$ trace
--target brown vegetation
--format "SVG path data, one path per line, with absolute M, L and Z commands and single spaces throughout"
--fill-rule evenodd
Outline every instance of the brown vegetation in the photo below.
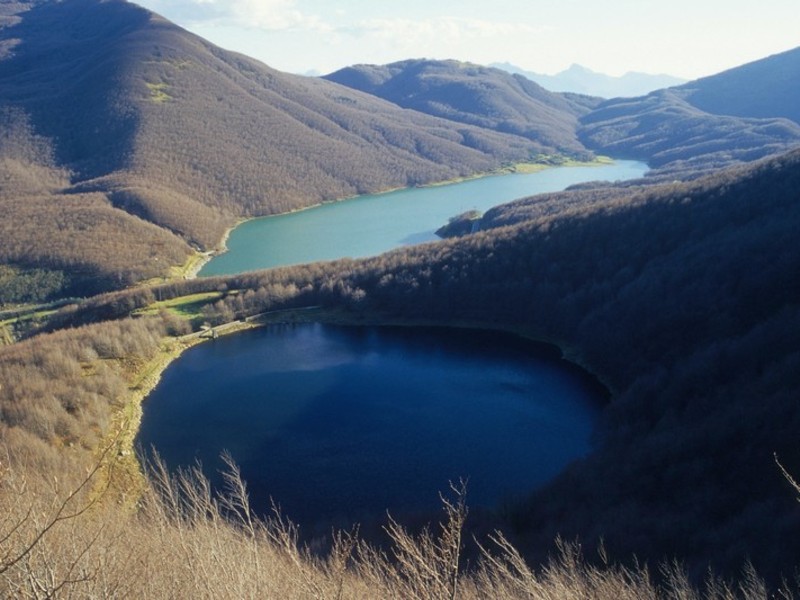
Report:
M 91 460 L 92 453 L 110 431 L 114 415 L 122 410 L 129 398 L 130 378 L 137 368 L 153 358 L 158 351 L 163 333 L 163 325 L 158 319 L 140 319 L 105 323 L 39 337 L 0 349 L 0 438 L 5 454 L 3 461 L 14 466 L 25 465 L 27 470 L 42 474 L 70 472 Z
M 795 148 L 800 144 L 800 124 L 781 118 L 754 118 L 736 117 L 706 112 L 692 105 L 679 90 L 672 88 L 657 91 L 640 98 L 625 98 L 606 101 L 589 114 L 581 118 L 579 137 L 586 146 L 596 151 L 615 156 L 624 156 L 647 161 L 654 170 L 653 174 L 662 179 L 672 179 L 712 172 L 717 169 L 748 162 Z
M 527 139 L 403 110 L 391 104 L 326 81 L 279 73 L 256 61 L 222 50 L 131 3 L 72 0 L 3 7 L 19 14 L 0 29 L 0 43 L 14 48 L 0 57 L 0 206 L 3 212 L 1 264 L 21 270 L 46 268 L 64 278 L 61 288 L 52 288 L 51 296 L 88 295 L 168 273 L 169 266 L 183 264 L 193 249 L 214 249 L 226 229 L 241 217 L 279 213 L 343 197 L 444 180 L 491 170 L 509 162 L 527 161 L 538 153 L 538 146 Z M 0 304 L 24 296 L 16 290 L 29 281 L 23 276 L 11 290 L 0 289 Z
M 4 3 L 0 42 L 0 160 L 0 205 L 4 212 L 0 264 L 22 273 L 11 285 L 0 287 L 0 304 L 45 294 L 49 297 L 92 294 L 169 273 L 169 266 L 182 265 L 195 249 L 213 250 L 225 230 L 240 218 L 283 212 L 353 195 L 446 180 L 491 170 L 512 162 L 591 156 L 591 150 L 643 158 L 673 180 L 688 173 L 753 160 L 799 144 L 800 127 L 789 120 L 719 116 L 697 109 L 682 94 L 668 90 L 641 99 L 603 102 L 549 93 L 524 78 L 480 66 L 444 61 L 409 61 L 383 67 L 355 67 L 332 77 L 371 93 L 365 93 L 325 80 L 283 74 L 251 59 L 222 50 L 129 2 L 70 0 L 66 2 Z M 46 269 L 49 285 L 37 289 L 33 269 Z M 775 68 L 767 61 L 761 71 Z
M 796 72 L 800 66 L 800 53 L 795 50 L 676 88 L 659 90 L 638 98 L 617 98 L 606 101 L 566 94 L 555 94 L 518 75 L 513 76 L 498 70 L 455 61 L 410 60 L 386 65 L 358 65 L 337 71 L 326 78 L 422 112 L 528 137 L 543 145 L 542 151 L 580 155 L 589 151 L 647 161 L 652 168 L 650 179 L 670 180 L 694 177 L 721 168 L 752 161 L 789 150 L 800 145 L 800 132 L 794 100 L 797 83 L 787 73 Z
M 749 559 L 774 589 L 797 571 L 800 515 L 772 454 L 792 473 L 800 472 L 798 393 L 800 389 L 800 250 L 795 239 L 800 227 L 800 153 L 684 183 L 628 190 L 597 188 L 531 199 L 486 214 L 483 232 L 361 261 L 342 261 L 117 292 L 63 308 L 41 327 L 31 323 L 30 339 L 0 350 L 0 594 L 13 597 L 91 596 L 463 597 L 698 597 L 687 581 L 703 581 L 710 566 L 732 578 Z M 141 367 L 157 355 L 166 333 L 183 334 L 189 327 L 172 316 L 128 318 L 159 300 L 215 291 L 201 318 L 216 324 L 292 307 L 321 306 L 347 312 L 352 319 L 461 324 L 507 328 L 559 344 L 571 358 L 591 368 L 614 392 L 594 453 L 506 514 L 510 544 L 499 534 L 480 562 L 455 570 L 463 508 L 459 500 L 447 504 L 444 530 L 413 535 L 392 521 L 386 526 L 395 546 L 386 554 L 340 534 L 330 555 L 299 548 L 293 526 L 280 519 L 265 523 L 250 516 L 243 485 L 233 473 L 231 495 L 216 500 L 198 473 L 172 479 L 157 467 L 137 508 L 116 494 L 111 473 L 129 468 L 115 436 Z M 6 3 L 0 9 L 0 204 L 5 212 L 0 228 L 0 302 L 38 301 L 51 294 L 88 293 L 164 273 L 167 264 L 181 263 L 195 246 L 207 248 L 236 216 L 281 211 L 336 197 L 472 173 L 531 155 L 531 141 L 409 112 L 328 82 L 292 77 L 216 48 L 129 3 L 89 1 Z M 611 102 L 583 122 L 598 147 L 633 150 L 682 168 L 674 137 L 713 161 L 747 160 L 796 142 L 792 123 L 706 118 L 680 98 L 658 93 L 628 106 Z M 668 568 L 659 588 L 647 568 L 586 564 L 572 545 L 541 569 L 558 533 L 618 565 L 636 555 L 654 563 L 677 556 L 688 570 Z M 766 597 L 761 581 L 747 570 L 740 596 Z M 713 579 L 704 597 L 733 598 L 736 591 Z M 631 131 L 646 128 L 646 145 Z
M 591 100 L 549 92 L 529 79 L 494 68 L 451 60 L 441 61 L 421 59 L 413 59 L 385 65 L 360 65 L 344 68 L 324 78 L 375 95 L 403 107 L 452 120 L 525 137 L 536 143 L 542 155 L 565 155 L 584 160 L 591 158 L 591 154 L 577 139 L 576 133 L 579 116 L 590 111 Z
M 223 295 L 208 305 L 203 318 L 213 322 L 244 318 L 273 310 L 309 305 L 346 309 L 355 320 L 465 324 L 506 328 L 560 344 L 570 358 L 589 367 L 614 391 L 595 453 L 509 513 L 508 525 L 525 556 L 539 565 L 556 536 L 579 537 L 592 555 L 603 539 L 608 556 L 625 560 L 635 554 L 658 560 L 675 556 L 685 560 L 694 581 L 702 579 L 709 565 L 731 576 L 749 559 L 772 583 L 792 574 L 800 558 L 785 542 L 800 534 L 800 514 L 771 456 L 777 451 L 789 471 L 800 472 L 796 435 L 800 422 L 795 400 L 800 386 L 798 280 L 800 250 L 792 241 L 800 225 L 797 195 L 800 184 L 800 152 L 749 167 L 736 169 L 690 183 L 618 192 L 583 190 L 558 213 L 559 196 L 529 199 L 487 215 L 486 224 L 499 226 L 462 238 L 401 250 L 373 259 L 301 266 L 235 276 L 175 283 L 144 291 L 114 293 L 59 312 L 51 328 L 122 316 L 159 298 L 214 291 Z
M 394 598 L 455 600 L 520 598 L 675 599 L 751 600 L 767 598 L 765 585 L 750 569 L 736 586 L 710 577 L 701 593 L 692 587 L 679 567 L 670 564 L 662 569 L 660 586 L 646 567 L 592 566 L 583 560 L 579 546 L 559 543 L 559 552 L 542 568 L 532 569 L 499 531 L 486 541 L 475 564 L 462 564 L 462 526 L 467 516 L 463 487 L 454 488 L 454 496 L 443 497 L 444 515 L 436 529 L 413 534 L 390 519 L 385 529 L 391 541 L 388 551 L 378 550 L 360 541 L 356 532 L 334 534 L 331 550 L 321 555 L 298 543 L 297 529 L 278 514 L 264 521 L 250 512 L 246 487 L 231 464 L 225 494 L 213 495 L 206 480 L 196 471 L 172 476 L 157 462 L 150 471 L 150 484 L 135 511 L 122 511 L 92 485 L 99 469 L 113 468 L 113 457 L 104 454 L 84 476 L 48 482 L 0 463 L 0 592 L 5 597 L 31 598 L 77 597 L 216 598 L 260 597 L 337 599 Z M 786 586 L 780 597 L 792 598 Z

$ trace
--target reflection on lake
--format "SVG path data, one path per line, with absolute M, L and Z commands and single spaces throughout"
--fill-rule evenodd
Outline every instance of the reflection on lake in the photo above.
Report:
M 505 499 L 525 493 L 555 476 L 568 462 L 585 454 L 603 396 L 580 371 L 541 347 L 515 336 L 487 331 L 409 328 L 358 328 L 307 324 L 264 328 L 230 336 L 192 348 L 167 369 L 159 386 L 146 401 L 138 443 L 144 448 L 155 447 L 171 467 L 202 461 L 210 477 L 220 468 L 219 453 L 227 448 L 241 468 L 257 507 L 265 512 L 272 496 L 288 516 L 307 528 L 322 524 L 343 524 L 384 516 L 387 510 L 398 517 L 439 508 L 438 493 L 460 477 L 469 478 L 469 505 L 493 507 Z
M 562 190 L 570 185 L 592 180 L 626 180 L 643 176 L 647 169 L 646 164 L 634 161 L 616 161 L 609 165 L 582 167 L 561 167 L 528 174 L 521 173 L 487 177 L 446 185 L 409 189 L 383 194 L 359 197 L 289 214 L 247 221 L 232 231 L 227 243 L 228 252 L 214 258 L 200 272 L 201 276 L 232 274 L 245 271 L 347 257 L 356 258 L 376 255 L 401 246 L 437 240 L 435 231 L 455 215 L 474 209 L 484 212 L 493 206 L 534 194 Z

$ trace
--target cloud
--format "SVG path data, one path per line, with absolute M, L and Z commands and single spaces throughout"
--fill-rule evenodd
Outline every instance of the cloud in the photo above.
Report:
M 451 58 L 484 64 L 506 60 L 527 48 L 537 48 L 540 54 L 543 41 L 552 31 L 538 23 L 461 16 L 441 15 L 424 18 L 412 16 L 402 6 L 397 9 L 398 13 L 389 17 L 383 9 L 362 14 L 346 9 L 346 2 L 333 6 L 305 0 L 134 0 L 222 46 L 243 52 L 284 70 L 305 73 L 312 68 L 324 73 L 358 62 L 387 63 L 412 57 Z M 260 35 L 263 31 L 279 35 Z
M 421 38 L 442 39 L 496 38 L 504 36 L 532 35 L 541 32 L 542 28 L 520 23 L 511 23 L 453 17 L 439 17 L 434 19 L 418 20 L 397 18 L 364 20 L 351 27 L 344 28 L 338 31 L 359 37 L 376 37 L 394 39 Z
M 479 61 L 494 53 L 506 55 L 510 47 L 520 45 L 544 32 L 546 28 L 525 24 L 443 16 L 429 19 L 379 18 L 362 20 L 353 25 L 335 29 L 335 37 L 342 43 L 351 43 L 370 48 L 373 53 L 412 56 L 463 58 Z
M 190 25 L 205 24 L 228 25 L 273 31 L 299 29 L 306 30 L 327 31 L 332 28 L 317 16 L 298 10 L 296 0 L 144 0 L 142 4 L 170 19 Z

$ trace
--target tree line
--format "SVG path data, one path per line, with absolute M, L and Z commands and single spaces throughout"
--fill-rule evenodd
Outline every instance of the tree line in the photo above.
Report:
M 643 547 L 654 556 L 680 556 L 700 579 L 710 564 L 728 574 L 736 571 L 747 558 L 772 579 L 793 571 L 800 557 L 779 540 L 794 539 L 800 526 L 794 502 L 773 460 L 776 453 L 791 472 L 800 472 L 796 434 L 800 421 L 795 401 L 800 385 L 800 287 L 800 250 L 792 242 L 799 225 L 800 153 L 795 153 L 688 183 L 593 197 L 585 209 L 568 204 L 565 211 L 492 228 L 465 237 L 391 252 L 373 259 L 332 262 L 178 283 L 158 289 L 165 296 L 211 290 L 233 291 L 208 308 L 207 319 L 224 321 L 290 306 L 328 306 L 383 320 L 482 325 L 507 328 L 558 344 L 571 359 L 590 368 L 613 392 L 594 453 L 507 514 L 521 547 L 536 560 L 557 534 L 580 538 L 588 548 L 601 544 L 616 556 L 640 555 Z M 102 297 L 62 312 L 60 326 L 90 321 L 93 314 L 122 315 L 132 306 L 149 302 L 140 291 Z M 515 208 L 518 215 L 541 201 L 533 198 Z

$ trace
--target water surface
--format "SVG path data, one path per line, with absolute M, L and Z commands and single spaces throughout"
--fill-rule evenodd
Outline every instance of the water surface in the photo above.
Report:
M 383 518 L 387 510 L 399 517 L 439 510 L 439 491 L 447 490 L 448 482 L 468 477 L 468 504 L 491 507 L 530 491 L 555 476 L 568 462 L 587 453 L 602 399 L 580 370 L 537 345 L 514 336 L 495 332 L 433 328 L 358 328 L 308 324 L 270 327 L 226 337 L 190 349 L 165 371 L 162 381 L 146 401 L 138 442 L 144 448 L 155 447 L 171 467 L 188 466 L 200 459 L 211 477 L 220 468 L 219 453 L 228 449 L 239 464 L 259 510 L 267 511 L 270 497 L 307 530 Z
M 455 215 L 474 209 L 484 212 L 495 205 L 535 194 L 562 190 L 571 185 L 592 180 L 625 180 L 643 176 L 647 169 L 646 163 L 633 161 L 616 161 L 610 165 L 552 168 L 535 173 L 492 176 L 441 186 L 406 189 L 384 194 L 365 196 L 323 205 L 299 212 L 247 221 L 232 231 L 227 243 L 228 252 L 214 258 L 199 271 L 201 276 L 226 275 L 252 270 L 348 257 L 357 258 L 377 255 L 400 246 L 436 240 L 435 231 Z

